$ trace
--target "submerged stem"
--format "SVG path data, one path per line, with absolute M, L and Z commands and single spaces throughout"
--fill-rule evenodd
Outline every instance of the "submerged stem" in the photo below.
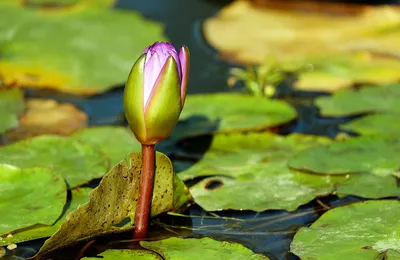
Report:
M 154 178 L 155 172 L 155 152 L 154 145 L 148 145 L 142 144 L 142 173 L 139 194 L 139 198 L 136 210 L 135 221 L 134 239 L 142 239 L 146 237 L 151 208 L 151 203 L 153 191 Z

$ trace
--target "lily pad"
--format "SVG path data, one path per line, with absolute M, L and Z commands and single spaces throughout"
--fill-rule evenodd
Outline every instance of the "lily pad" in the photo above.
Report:
M 328 55 L 323 55 L 315 57 L 310 57 L 297 61 L 293 61 L 289 64 L 284 64 L 285 69 L 289 71 L 299 71 L 298 75 L 298 79 L 294 84 L 294 88 L 307 91 L 319 91 L 334 92 L 341 89 L 350 87 L 357 83 L 382 84 L 397 82 L 400 80 L 400 61 L 392 57 L 387 57 L 377 56 L 365 51 L 364 52 Z M 297 63 L 297 68 L 292 65 Z
M 329 174 L 333 175 L 338 174 L 358 173 L 369 172 L 382 176 L 390 176 L 400 168 L 400 163 L 398 159 L 400 152 L 400 139 L 395 137 L 369 136 L 363 136 L 348 139 L 341 142 L 335 142 L 323 147 L 318 147 L 309 149 L 302 151 L 289 160 L 288 165 L 293 169 L 321 174 Z
M 82 0 L 27 0 L 27 5 L 37 5 L 46 7 L 47 6 L 53 7 L 56 6 L 56 7 L 60 5 L 70 5 L 79 3 Z M 105 0 L 103 0 L 104 3 Z
M 93 94 L 100 93 L 124 83 L 133 63 L 141 53 L 146 46 L 158 40 L 165 40 L 163 33 L 163 25 L 143 18 L 138 12 L 114 9 L 111 8 L 115 1 L 107 0 L 80 1 L 76 5 L 63 7 L 42 9 L 37 6 L 26 6 L 15 0 L 5 0 L 0 2 L 0 10 L 2 17 L 0 24 L 0 41 L 2 57 L 0 61 L 0 76 L 5 86 L 14 84 L 39 88 L 52 88 L 64 92 L 79 94 Z
M 240 132 L 252 130 L 258 130 L 265 129 L 283 124 L 295 119 L 297 115 L 295 109 L 285 102 L 277 100 L 269 100 L 262 97 L 233 93 L 220 93 L 216 94 L 208 94 L 188 95 L 185 105 L 179 120 L 186 120 L 188 124 L 180 124 L 178 134 L 185 137 L 211 133 L 232 132 Z
M 220 52 L 222 57 L 239 62 L 248 64 L 264 62 L 265 58 L 273 55 L 281 61 L 289 61 L 321 53 L 332 54 L 365 50 L 371 50 L 377 53 L 391 54 L 398 57 L 400 53 L 398 24 L 400 20 L 400 12 L 398 8 L 385 6 L 353 6 L 332 4 L 326 3 L 319 5 L 303 3 L 282 3 L 274 1 L 235 1 L 223 8 L 217 15 L 206 20 L 204 24 L 204 33 L 208 42 Z M 332 15 L 333 11 L 357 9 L 352 15 Z M 267 2 L 264 6 L 261 2 Z M 245 32 L 247 37 L 243 37 Z
M 35 136 L 48 134 L 63 135 L 68 135 L 77 130 L 87 125 L 88 118 L 86 114 L 71 104 L 65 103 L 59 103 L 54 100 L 31 99 L 26 102 L 26 112 L 20 117 L 20 125 L 18 128 L 8 132 L 7 137 L 8 141 L 16 141 L 29 138 Z
M 89 202 L 79 207 L 76 211 L 72 212 L 54 235 L 45 242 L 36 257 L 39 258 L 60 248 L 85 240 L 109 233 L 114 233 L 124 231 L 131 229 L 134 222 L 136 207 L 139 194 L 139 189 L 141 174 L 142 153 L 130 153 L 128 159 L 123 161 L 111 169 L 102 179 L 98 187 L 91 192 Z M 151 215 L 154 216 L 174 209 L 174 175 L 171 163 L 167 156 L 160 153 L 156 153 L 156 171 L 152 204 Z
M 25 168 L 37 166 L 49 167 L 62 174 L 71 188 L 84 184 L 93 179 L 102 177 L 108 171 L 108 161 L 103 154 L 90 145 L 79 141 L 73 141 L 61 136 L 39 136 L 31 139 L 20 141 L 10 145 L 4 146 L 0 148 L 0 163 L 6 163 Z
M 315 102 L 320 109 L 321 114 L 324 116 L 345 116 L 359 114 L 369 112 L 379 112 L 400 113 L 400 106 L 398 101 L 400 98 L 400 84 L 394 84 L 377 87 L 366 86 L 358 90 L 351 89 L 340 91 L 328 97 L 318 97 Z
M 176 260 L 190 260 L 194 259 L 225 260 L 238 259 L 261 260 L 261 259 L 265 260 L 270 259 L 263 255 L 254 253 L 249 249 L 240 244 L 231 242 L 219 241 L 206 237 L 200 239 L 192 238 L 180 238 L 172 237 L 164 240 L 154 241 L 141 241 L 140 245 L 145 248 L 154 251 L 159 254 L 165 259 Z
M 98 149 L 110 159 L 110 165 L 113 166 L 117 164 L 124 159 L 125 159 L 130 152 L 136 152 L 141 151 L 141 144 L 136 140 L 134 136 L 128 128 L 115 126 L 103 126 L 99 127 L 92 127 L 83 129 L 77 132 L 70 136 L 70 140 L 78 140 L 83 141 L 92 145 Z
M 385 135 L 400 136 L 400 126 L 399 121 L 400 117 L 400 113 L 396 114 L 391 114 L 387 113 L 385 114 L 378 114 L 368 115 L 345 124 L 341 125 L 341 129 L 356 132 L 362 135 Z
M 360 174 L 354 174 L 346 175 L 346 180 L 341 182 L 336 187 L 336 193 L 341 196 L 346 195 L 353 195 L 365 198 L 369 198 L 373 199 L 375 198 L 396 197 L 400 196 L 400 188 L 398 185 L 398 181 L 397 177 L 392 175 L 384 176 L 371 173 L 362 173 Z
M 324 177 L 292 171 L 287 167 L 287 160 L 297 152 L 315 146 L 331 142 L 328 138 L 294 134 L 285 137 L 266 133 L 252 133 L 247 135 L 235 134 L 214 136 L 211 146 L 200 161 L 178 175 L 183 180 L 188 180 L 200 177 L 208 177 L 189 188 L 197 204 L 209 211 L 232 209 L 263 211 L 269 209 L 285 209 L 291 211 L 319 196 L 333 192 L 335 183 L 343 179 L 342 177 L 333 180 L 329 175 Z
M 299 73 L 298 81 L 294 85 L 297 89 L 332 92 L 345 87 L 349 87 L 356 83 L 385 83 L 398 82 L 400 78 L 400 62 L 398 58 L 400 54 L 400 31 L 398 26 L 400 19 L 400 12 L 398 8 L 386 6 L 347 5 L 334 3 L 328 3 L 316 4 L 311 1 L 306 1 L 284 3 L 279 1 L 235 1 L 225 7 L 214 17 L 208 18 L 204 24 L 204 33 L 208 42 L 219 51 L 222 58 L 244 64 L 265 64 L 266 59 L 272 58 L 276 60 L 280 67 L 287 71 L 294 71 Z M 348 10 L 352 15 L 343 15 Z M 243 37 L 244 31 L 247 37 Z
M 133 260 L 131 259 L 140 260 L 162 260 L 163 258 L 156 253 L 146 250 L 131 250 L 127 249 L 123 250 L 114 249 L 110 249 L 108 250 L 107 250 L 95 257 L 86 257 L 82 258 L 82 260 L 93 259 L 99 259 L 100 256 L 102 258 L 100 259 L 109 260 Z
M 89 188 L 78 188 L 71 191 L 72 195 L 71 200 L 68 204 L 68 208 L 66 210 L 58 220 L 52 225 L 38 225 L 27 228 L 13 232 L 11 236 L 9 236 L 2 238 L 0 236 L 0 246 L 4 246 L 23 242 L 52 236 L 60 227 L 65 220 L 68 214 L 73 211 L 76 210 L 79 205 L 86 203 L 89 199 L 89 192 L 93 189 Z
M 59 217 L 62 213 L 66 200 L 67 190 L 65 182 L 62 176 L 50 169 L 41 167 L 21 169 L 17 167 L 5 164 L 0 164 L 0 213 L 0 235 L 11 233 L 16 230 L 32 226 L 38 224 L 52 225 Z
M 291 245 L 291 251 L 302 259 L 337 260 L 341 259 L 364 260 L 392 260 L 399 259 L 400 253 L 400 228 L 398 216 L 400 215 L 400 202 L 393 200 L 382 200 L 380 201 L 367 201 L 353 204 L 333 209 L 324 214 L 314 223 L 309 227 L 303 227 L 297 232 Z
M 18 126 L 18 115 L 24 111 L 24 105 L 23 94 L 21 90 L 14 88 L 10 89 L 1 89 L 0 92 L 0 135 L 10 129 L 14 128 Z

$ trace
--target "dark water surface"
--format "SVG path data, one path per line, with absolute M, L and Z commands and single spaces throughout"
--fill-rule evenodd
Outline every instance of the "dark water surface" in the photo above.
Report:
M 215 215 L 206 212 L 194 205 L 184 214 L 193 216 L 188 217 L 165 215 L 156 220 L 150 236 L 156 237 L 177 235 L 165 230 L 173 230 L 179 234 L 193 237 L 210 236 L 216 239 L 239 242 L 256 252 L 264 254 L 273 259 L 299 259 L 288 252 L 290 243 L 297 229 L 302 226 L 312 223 L 328 208 L 360 200 L 354 197 L 346 197 L 339 200 L 334 196 L 330 196 L 303 206 L 292 214 L 285 211 L 270 211 L 259 213 L 248 211 L 227 211 L 219 212 Z M 224 5 L 231 1 L 181 0 L 145 0 L 141 1 L 125 0 L 119 0 L 116 8 L 132 9 L 140 11 L 146 17 L 164 23 L 166 34 L 175 47 L 187 45 L 191 52 L 191 68 L 188 93 L 203 93 L 227 91 L 241 91 L 240 87 L 232 90 L 226 86 L 226 80 L 231 64 L 219 60 L 217 52 L 207 45 L 202 34 L 201 25 L 204 19 L 213 15 Z M 313 97 L 324 93 L 308 93 L 292 91 L 287 85 L 279 96 L 289 98 L 298 111 L 299 117 L 296 121 L 281 128 L 281 133 L 297 132 L 331 136 L 335 136 L 338 131 L 337 125 L 347 121 L 352 118 L 331 119 L 318 117 L 318 110 L 311 105 Z M 89 115 L 89 125 L 125 124 L 122 103 L 122 95 L 123 91 L 122 86 L 104 94 L 88 98 L 75 97 L 58 94 L 46 95 L 46 98 L 51 98 L 61 101 L 74 103 Z M 200 153 L 204 153 L 210 141 L 205 142 L 203 137 L 164 147 L 171 155 L 177 170 L 183 169 L 192 165 L 194 161 L 178 161 L 179 157 L 174 156 L 174 150 L 184 149 L 188 148 Z M 15 256 L 26 257 L 33 256 L 40 247 L 44 240 L 24 243 L 13 251 Z M 87 253 L 96 253 L 104 248 L 106 244 L 116 240 L 129 239 L 131 233 L 101 240 L 90 248 Z M 81 247 L 76 247 L 61 253 L 53 259 L 74 259 L 66 253 L 78 253 Z M 27 94 L 31 96 L 44 95 L 41 92 L 31 91 Z M 124 244 L 115 244 L 111 247 L 124 247 Z M 390 1 L 394 4 L 399 1 Z M 377 1 L 368 1 L 372 3 Z

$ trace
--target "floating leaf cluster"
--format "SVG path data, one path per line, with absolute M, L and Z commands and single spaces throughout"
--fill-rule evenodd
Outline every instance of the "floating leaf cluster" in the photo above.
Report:
M 125 208 L 121 205 L 122 201 L 135 203 L 137 199 L 138 186 L 140 175 L 141 160 L 138 153 L 140 146 L 128 129 L 123 127 L 104 126 L 87 128 L 68 136 L 44 135 L 35 137 L 0 147 L 1 160 L 0 175 L 2 186 L 0 197 L 6 203 L 1 205 L 3 213 L 0 228 L 0 245 L 7 245 L 50 236 L 59 232 L 62 239 L 71 238 L 61 243 L 56 237 L 51 240 L 62 246 L 71 243 L 71 239 L 86 238 L 117 231 L 117 228 L 110 228 L 118 218 L 103 213 L 110 218 L 103 223 L 110 223 L 106 226 L 90 221 L 96 219 L 100 221 L 100 215 L 86 211 L 82 213 L 85 207 L 77 207 L 89 201 L 97 214 L 96 207 L 101 208 L 107 212 L 111 206 L 121 210 L 120 221 L 134 214 L 135 205 L 127 204 Z M 154 208 L 153 216 L 163 212 L 184 207 L 190 198 L 190 194 L 181 181 L 174 176 L 169 160 L 165 155 L 159 154 L 160 169 L 158 174 L 159 179 L 153 201 Z M 78 230 L 86 233 L 71 237 L 71 224 L 75 219 L 86 227 Z M 104 177 L 99 186 L 93 190 L 88 187 L 80 187 L 92 180 Z M 130 198 L 120 199 L 128 186 L 134 192 L 124 194 Z M 60 246 L 50 246 L 50 249 L 43 248 L 43 252 L 54 250 Z M 117 190 L 118 183 L 122 184 L 124 180 L 127 187 L 121 187 Z M 167 195 L 158 194 L 166 190 L 172 191 Z M 87 228 L 89 222 L 94 224 L 92 229 Z M 71 197 L 67 204 L 67 196 L 69 192 Z M 131 160 L 125 161 L 129 153 Z M 109 201 L 113 198 L 118 201 Z M 68 235 L 64 234 L 66 228 Z M 125 228 L 131 228 L 131 224 Z

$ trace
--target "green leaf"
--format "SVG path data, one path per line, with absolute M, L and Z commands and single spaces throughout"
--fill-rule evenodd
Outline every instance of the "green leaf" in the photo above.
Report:
M 24 111 L 24 105 L 23 94 L 21 90 L 14 88 L 10 89 L 0 89 L 0 135 L 10 129 L 14 128 L 18 126 L 18 115 Z
M 113 166 L 117 164 L 121 161 L 125 159 L 130 152 L 137 152 L 141 150 L 141 144 L 136 140 L 134 136 L 128 128 L 115 126 L 103 126 L 99 127 L 92 127 L 83 129 L 75 133 L 68 138 L 74 140 L 79 140 L 92 145 L 94 147 L 99 150 L 110 159 L 110 165 Z
M 57 222 L 50 226 L 38 225 L 27 228 L 13 232 L 12 236 L 8 236 L 4 238 L 0 238 L 0 246 L 4 246 L 6 245 L 19 243 L 23 242 L 52 236 L 60 227 L 65 220 L 67 215 L 71 212 L 77 209 L 78 206 L 85 203 L 89 200 L 89 192 L 93 189 L 89 188 L 79 188 L 71 191 L 72 195 L 71 201 L 67 204 L 68 206 L 67 210 L 63 214 L 60 219 L 57 220 Z
M 139 189 L 141 174 L 142 157 L 141 153 L 130 153 L 128 160 L 123 161 L 110 170 L 103 178 L 98 186 L 91 192 L 89 202 L 81 206 L 75 211 L 68 215 L 67 219 L 53 236 L 47 240 L 36 256 L 40 258 L 58 249 L 72 244 L 81 241 L 90 239 L 100 235 L 125 231 L 133 228 L 129 223 L 134 223 L 135 211 L 139 193 Z M 165 154 L 156 153 L 156 171 L 151 212 L 151 215 L 154 216 L 174 209 L 174 186 L 173 181 L 174 175 L 171 162 Z
M 100 259 L 109 260 L 133 260 L 131 259 L 140 260 L 162 260 L 163 258 L 157 254 L 153 252 L 146 250 L 136 250 L 124 249 L 120 250 L 116 249 L 109 249 L 98 255 L 102 258 Z M 85 257 L 81 259 L 83 260 L 92 259 L 99 259 L 99 257 Z
M 158 241 L 141 241 L 140 245 L 145 248 L 154 251 L 159 254 L 165 259 L 176 260 L 189 260 L 196 259 L 219 260 L 244 259 L 253 260 L 270 259 L 263 255 L 253 253 L 251 250 L 238 243 L 219 241 L 206 237 L 200 239 L 192 238 L 180 238 L 172 237 L 167 239 Z
M 329 176 L 320 176 L 291 171 L 287 166 L 287 160 L 297 152 L 314 146 L 331 142 L 326 138 L 296 134 L 292 134 L 286 137 L 265 133 L 252 133 L 247 135 L 235 134 L 214 136 L 211 146 L 200 161 L 178 175 L 183 181 L 200 177 L 208 177 L 191 187 L 190 190 L 197 204 L 209 211 L 228 209 L 263 211 L 267 209 L 285 209 L 291 211 L 320 195 L 324 195 L 333 192 L 335 183 L 342 181 L 343 177 L 333 178 Z
M 388 85 L 376 87 L 364 87 L 359 90 L 348 89 L 340 91 L 328 97 L 318 97 L 315 102 L 320 109 L 323 116 L 345 116 L 359 114 L 367 112 L 381 112 L 400 113 L 400 104 L 398 101 L 400 98 L 400 84 L 391 84 L 393 85 Z
M 81 1 L 72 7 L 43 9 L 23 6 L 20 1 L 6 0 L 0 2 L 0 12 L 2 16 L 0 23 L 0 50 L 2 54 L 0 61 L 0 75 L 5 85 L 15 84 L 40 88 L 52 88 L 65 92 L 77 94 L 91 94 L 100 93 L 124 83 L 135 60 L 139 57 L 144 48 L 155 41 L 165 40 L 163 33 L 163 26 L 158 23 L 145 19 L 137 12 L 109 8 L 116 1 L 104 0 Z
M 49 167 L 62 174 L 71 188 L 84 184 L 95 178 L 100 178 L 107 172 L 108 166 L 108 160 L 104 157 L 102 153 L 94 149 L 91 145 L 78 141 L 73 141 L 63 137 L 57 136 L 40 136 L 25 140 L 6 146 L 0 147 L 0 163 L 8 163 L 22 168 L 38 166 Z
M 184 107 L 179 120 L 187 120 L 178 125 L 175 134 L 182 136 L 192 136 L 212 133 L 231 132 L 239 132 L 265 129 L 286 123 L 296 118 L 296 113 L 295 109 L 285 102 L 277 100 L 270 100 L 263 97 L 256 97 L 249 95 L 230 93 L 221 93 L 217 94 L 188 95 Z
M 390 175 L 397 171 L 400 167 L 398 156 L 400 152 L 400 142 L 399 138 L 393 137 L 369 136 L 363 136 L 348 139 L 341 142 L 335 142 L 327 146 L 312 148 L 301 152 L 289 160 L 289 166 L 295 169 L 320 174 L 341 174 L 371 172 L 376 175 L 385 176 Z
M 342 196 L 345 195 L 353 195 L 365 198 L 378 198 L 393 197 L 400 196 L 400 189 L 398 185 L 398 181 L 395 176 L 383 176 L 370 173 L 364 173 L 362 174 L 356 174 L 346 175 L 346 181 L 341 182 L 340 185 L 336 185 L 336 193 Z
M 61 175 L 49 169 L 39 167 L 22 169 L 6 164 L 0 164 L 0 213 L 0 236 L 16 230 L 32 226 L 38 224 L 52 225 L 62 213 L 66 199 L 67 191 L 65 182 Z M 2 238 L 0 238 L 0 243 L 2 242 Z
M 400 202 L 392 200 L 382 200 L 380 201 L 369 201 L 357 203 L 333 209 L 324 214 L 314 223 L 309 227 L 303 227 L 297 232 L 291 245 L 291 251 L 302 259 L 335 260 L 349 259 L 354 260 L 392 260 L 399 259 L 400 253 L 400 227 L 399 223 L 400 207 Z
M 353 131 L 358 133 L 362 135 L 385 135 L 400 136 L 400 125 L 398 122 L 400 117 L 400 113 L 397 114 L 380 114 L 368 115 L 345 124 L 341 125 L 341 129 L 346 130 Z
M 55 6 L 57 7 L 65 5 L 71 5 L 76 4 L 82 1 L 83 0 L 28 0 L 26 1 L 28 5 L 35 5 L 47 7 L 45 6 Z

